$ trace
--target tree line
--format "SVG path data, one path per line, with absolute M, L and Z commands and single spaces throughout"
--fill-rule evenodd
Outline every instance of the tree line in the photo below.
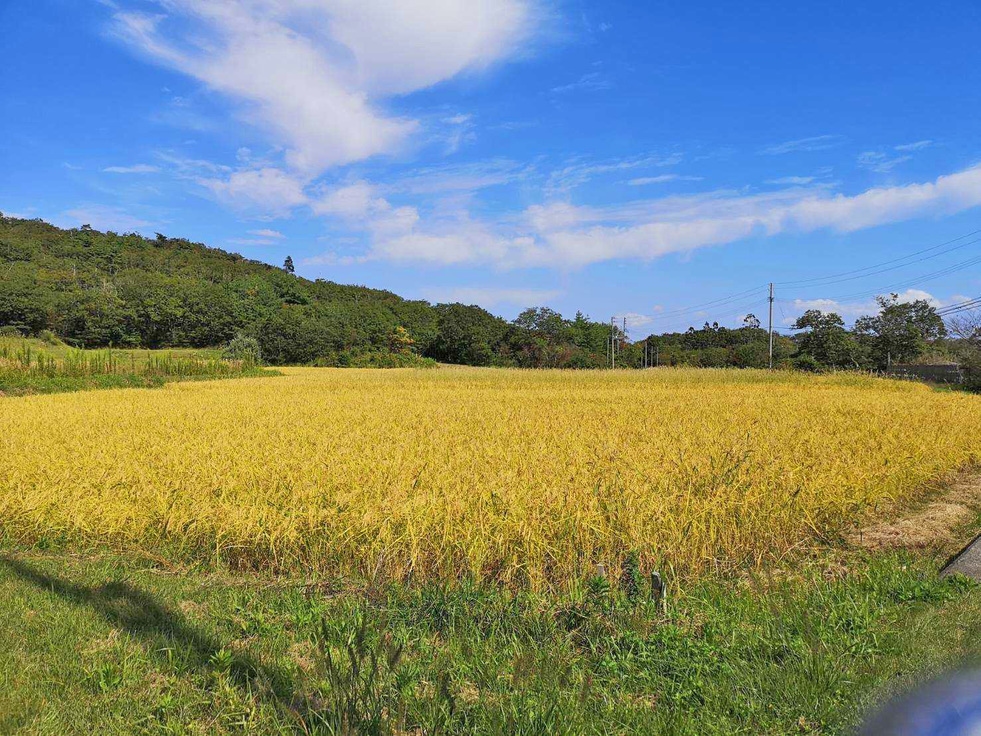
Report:
M 741 327 L 732 329 L 713 324 L 630 343 L 623 331 L 577 313 L 571 320 L 548 308 L 530 308 L 509 322 L 475 305 L 439 304 L 404 299 L 388 291 L 298 277 L 288 256 L 282 269 L 180 238 L 97 231 L 88 226 L 65 230 L 39 220 L 0 217 L 0 326 L 26 334 L 48 331 L 80 347 L 203 347 L 229 344 L 237 338 L 255 341 L 264 361 L 273 364 L 400 365 L 413 356 L 454 364 L 548 368 L 599 368 L 607 366 L 612 343 L 617 348 L 619 367 L 640 367 L 648 363 L 713 367 L 766 367 L 769 359 L 768 333 L 751 314 Z M 948 340 L 945 322 L 927 302 L 900 303 L 894 296 L 880 299 L 878 314 L 859 319 L 849 331 L 839 314 L 807 311 L 794 325 L 797 335 L 774 337 L 774 358 L 777 365 L 807 369 L 876 369 L 921 358 L 929 351 L 956 352 L 966 339 Z

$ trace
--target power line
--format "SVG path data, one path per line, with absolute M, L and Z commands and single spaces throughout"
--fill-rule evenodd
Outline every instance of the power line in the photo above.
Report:
M 871 291 L 858 292 L 842 295 L 820 297 L 831 300 L 853 299 L 869 297 L 899 289 L 906 289 L 964 269 L 981 263 L 981 255 L 972 258 L 933 272 L 928 273 L 910 280 L 896 283 Z
M 919 259 L 909 260 L 915 256 L 930 252 L 961 241 L 981 233 L 981 229 L 972 232 L 930 247 L 916 251 L 907 255 L 862 268 L 821 277 L 794 281 L 776 282 L 777 286 L 793 286 L 827 281 L 822 286 L 863 278 L 928 260 L 976 243 L 981 241 L 981 237 Z M 885 266 L 892 266 L 889 268 L 881 268 Z M 907 263 L 901 263 L 902 261 L 910 261 Z M 890 264 L 900 264 L 894 266 Z
M 723 306 L 725 303 L 733 301 L 755 292 L 759 292 L 766 288 L 765 284 L 732 295 L 700 304 L 668 311 L 656 315 L 657 318 L 664 318 L 700 310 L 706 307 L 713 306 Z
M 937 310 L 939 315 L 944 316 L 970 310 L 977 308 L 981 308 L 981 297 L 979 297 L 956 304 L 945 307 Z
M 903 256 L 865 267 L 814 278 L 780 282 L 775 282 L 770 286 L 793 286 L 809 284 L 820 287 L 862 279 L 921 263 L 981 242 L 981 228 L 957 237 Z M 675 324 L 694 313 L 711 308 L 732 307 L 739 305 L 740 311 L 713 321 L 724 320 L 758 306 L 757 298 L 768 285 L 764 284 L 740 292 L 698 304 L 671 310 L 653 316 L 665 327 Z M 976 256 L 944 268 L 874 290 L 843 295 L 814 297 L 831 301 L 865 298 L 896 290 L 909 288 L 959 271 L 981 263 L 981 256 Z M 981 306 L 981 297 L 959 305 L 952 305 L 938 312 L 945 315 Z M 773 299 L 771 303 L 794 303 L 789 299 L 774 299 L 771 292 L 764 304 Z
M 765 298 L 761 299 L 759 295 L 755 295 L 750 299 L 736 304 L 724 305 L 735 310 L 718 317 L 712 318 L 712 321 L 724 321 L 730 318 L 741 316 L 745 316 L 747 313 L 766 305 L 767 301 Z M 662 328 L 673 327 L 678 325 L 687 323 L 690 325 L 691 320 L 684 315 L 680 315 L 672 320 L 662 323 Z

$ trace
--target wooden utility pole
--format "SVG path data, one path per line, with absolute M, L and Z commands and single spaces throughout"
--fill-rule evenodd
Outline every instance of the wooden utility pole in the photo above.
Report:
M 774 292 L 773 282 L 769 283 L 769 324 L 768 328 L 769 336 L 769 369 L 773 370 L 773 314 Z
M 626 316 L 623 319 L 623 329 L 621 339 L 623 342 L 623 347 L 626 347 L 627 321 Z
M 616 363 L 616 345 L 615 334 L 616 330 L 615 321 L 615 317 L 611 317 L 611 335 L 610 339 L 611 343 L 611 355 L 612 359 L 611 364 L 611 368 L 615 369 Z

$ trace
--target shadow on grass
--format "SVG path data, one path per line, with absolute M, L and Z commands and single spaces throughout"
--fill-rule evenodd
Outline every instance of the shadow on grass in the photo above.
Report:
M 167 649 L 177 649 L 187 653 L 189 666 L 200 672 L 225 671 L 235 684 L 257 697 L 265 697 L 278 707 L 287 708 L 296 716 L 293 706 L 296 702 L 289 678 L 277 668 L 262 665 L 250 656 L 239 653 L 230 654 L 218 639 L 201 631 L 192 625 L 178 612 L 168 608 L 147 593 L 125 582 L 113 581 L 101 585 L 85 586 L 41 571 L 17 559 L 0 558 L 0 564 L 22 580 L 75 604 L 89 607 L 111 624 L 145 641 L 153 655 L 164 664 L 168 664 Z M 268 683 L 268 688 L 252 686 L 260 683 Z

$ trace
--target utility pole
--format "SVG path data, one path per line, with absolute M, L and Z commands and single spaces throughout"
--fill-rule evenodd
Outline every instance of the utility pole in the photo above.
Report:
M 623 319 L 623 329 L 621 338 L 623 342 L 623 347 L 626 347 L 627 333 L 627 320 L 625 316 Z
M 610 339 L 611 343 L 611 355 L 612 359 L 611 364 L 611 368 L 615 370 L 616 362 L 616 348 L 615 333 L 616 329 L 615 322 L 615 317 L 611 317 L 611 335 Z
M 774 287 L 772 281 L 769 285 L 769 325 L 768 329 L 769 335 L 769 369 L 773 370 L 773 314 L 774 292 Z

